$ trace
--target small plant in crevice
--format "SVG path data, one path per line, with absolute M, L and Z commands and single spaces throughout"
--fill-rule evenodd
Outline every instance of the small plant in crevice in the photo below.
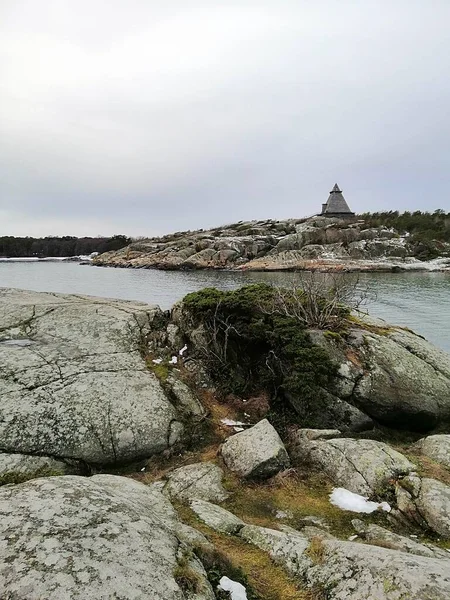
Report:
M 201 590 L 202 584 L 202 578 L 192 567 L 189 563 L 192 557 L 189 552 L 185 551 L 178 560 L 178 563 L 174 570 L 173 575 L 176 582 L 183 591 L 195 594 Z

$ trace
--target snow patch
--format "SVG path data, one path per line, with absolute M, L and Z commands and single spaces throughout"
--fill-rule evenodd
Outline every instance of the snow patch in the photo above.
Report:
M 184 353 L 187 349 L 187 345 L 184 345 L 179 351 L 179 355 L 182 356 L 183 356 Z
M 176 356 L 172 356 L 172 357 L 168 364 L 177 364 L 178 360 Z
M 372 501 L 369 501 L 368 498 L 352 492 L 343 488 L 334 488 L 329 499 L 332 504 L 344 510 L 360 513 L 367 513 L 369 514 L 380 509 L 387 512 L 391 511 L 390 505 L 386 502 L 377 503 Z
M 230 592 L 231 600 L 248 600 L 246 592 L 246 588 L 241 584 L 232 580 L 225 576 L 223 576 L 219 582 L 218 589 L 224 591 Z

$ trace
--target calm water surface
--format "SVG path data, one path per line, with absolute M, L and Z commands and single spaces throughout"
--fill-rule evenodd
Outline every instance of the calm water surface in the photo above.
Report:
M 64 292 L 143 301 L 160 305 L 163 309 L 167 309 L 186 294 L 208 286 L 223 289 L 232 289 L 250 282 L 265 281 L 281 285 L 294 281 L 298 276 L 293 273 L 254 273 L 203 271 L 186 271 L 188 272 L 102 268 L 69 263 L 40 262 L 36 263 L 0 262 L 0 287 L 12 287 L 42 291 Z M 417 273 L 385 274 L 373 273 L 360 276 L 361 285 L 368 288 L 372 297 L 366 308 L 372 315 L 381 317 L 394 324 L 404 325 L 423 335 L 438 346 L 450 352 L 450 274 L 438 273 Z

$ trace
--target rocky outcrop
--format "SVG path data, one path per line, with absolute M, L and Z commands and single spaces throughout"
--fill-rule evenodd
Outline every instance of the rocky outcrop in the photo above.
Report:
M 360 538 L 372 544 L 418 555 L 433 558 L 441 558 L 450 560 L 450 554 L 445 550 L 429 544 L 420 543 L 410 538 L 393 532 L 376 524 L 370 523 L 365 523 L 358 519 L 353 519 L 352 525 Z
M 100 266 L 171 269 L 202 269 L 295 270 L 301 269 L 338 270 L 450 270 L 450 245 L 441 243 L 436 246 L 443 258 L 427 262 L 416 259 L 417 247 L 409 238 L 385 227 L 369 228 L 361 221 L 351 221 L 319 216 L 308 219 L 278 221 L 274 220 L 242 222 L 206 231 L 180 232 L 162 237 L 138 241 L 123 249 L 105 253 L 93 259 L 93 263 Z
M 332 389 L 327 391 L 340 400 L 356 407 L 375 421 L 396 429 L 428 431 L 441 424 L 450 421 L 450 358 L 447 353 L 435 347 L 420 336 L 402 328 L 394 327 L 379 319 L 373 320 L 362 314 L 354 316 L 355 326 L 350 328 L 344 337 L 331 335 L 326 332 L 310 331 L 313 341 L 327 350 L 330 356 L 340 367 Z
M 197 463 L 181 467 L 169 473 L 163 488 L 163 492 L 171 497 L 183 501 L 189 501 L 195 499 L 199 499 L 214 502 L 220 502 L 226 499 L 229 495 L 223 487 L 222 482 L 223 472 L 218 466 L 210 462 Z
M 450 593 L 450 558 L 437 548 L 435 552 L 419 545 L 401 543 L 394 535 L 394 542 L 399 548 L 389 548 L 363 543 L 338 540 L 326 532 L 319 530 L 300 532 L 284 525 L 282 531 L 246 524 L 227 511 L 220 510 L 221 518 L 209 517 L 210 512 L 215 515 L 215 508 L 201 506 L 196 512 L 211 528 L 237 536 L 241 539 L 267 552 L 275 563 L 283 566 L 302 585 L 324 594 L 331 600 L 397 600 L 401 597 L 419 600 L 446 600 Z
M 426 456 L 446 467 L 450 469 L 450 435 L 440 434 L 442 435 L 432 435 L 422 439 L 415 445 L 415 449 L 425 456 Z
M 268 552 L 274 561 L 284 566 L 293 576 L 298 578 L 308 586 L 326 591 L 326 597 L 332 600 L 396 600 L 401 597 L 419 600 L 445 600 L 450 592 L 450 560 L 429 558 L 389 549 L 359 543 L 322 538 L 314 544 L 300 534 L 287 533 L 250 525 L 240 530 L 240 537 Z
M 446 485 L 440 481 L 428 478 L 420 478 L 417 476 L 409 476 L 396 485 L 396 496 L 398 509 L 402 515 L 425 530 L 430 530 L 449 540 L 450 538 L 450 486 Z
M 185 597 L 200 600 L 213 600 L 215 596 L 200 562 L 189 552 L 189 568 L 196 572 L 197 595 L 186 593 L 177 582 L 177 573 L 189 547 L 180 541 L 177 531 L 181 524 L 167 499 L 159 492 L 126 478 L 102 475 L 89 478 L 71 476 L 38 479 L 18 485 L 4 487 L 0 491 L 0 597 L 18 600 L 50 600 L 94 598 L 98 599 L 143 600 L 180 600 Z
M 382 494 L 390 481 L 410 473 L 416 468 L 409 460 L 386 444 L 372 440 L 356 440 L 347 438 L 335 439 L 308 439 L 300 430 L 295 436 L 293 441 L 291 455 L 295 464 L 310 466 L 326 474 L 337 486 L 341 486 L 355 493 L 365 495 Z
M 140 352 L 162 317 L 159 308 L 140 303 L 80 296 L 0 289 L 0 448 L 6 453 L 47 456 L 57 459 L 73 459 L 92 464 L 109 464 L 129 462 L 161 452 L 180 440 L 183 432 L 181 418 L 165 393 L 156 377 L 147 368 Z
M 221 447 L 221 454 L 227 467 L 242 477 L 257 479 L 265 479 L 288 467 L 290 463 L 288 455 L 279 435 L 266 418 L 252 427 L 229 437 Z

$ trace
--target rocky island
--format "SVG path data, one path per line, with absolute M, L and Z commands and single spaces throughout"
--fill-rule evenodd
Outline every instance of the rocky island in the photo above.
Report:
M 405 226 L 406 220 L 386 212 L 387 219 L 377 219 L 372 215 L 355 216 L 346 203 L 341 191 L 336 185 L 331 192 L 327 203 L 323 205 L 321 214 L 310 218 L 240 222 L 208 230 L 179 232 L 161 237 L 138 240 L 119 250 L 103 253 L 94 259 L 94 265 L 129 268 L 182 269 L 225 269 L 263 271 L 304 270 L 335 271 L 404 271 L 417 270 L 450 271 L 450 243 L 448 239 L 449 218 L 438 211 L 432 214 L 424 213 L 409 220 L 417 219 L 426 236 L 414 235 Z M 437 231 L 427 229 L 430 219 Z
M 260 284 L 229 292 L 207 289 L 189 295 L 169 312 L 143 303 L 0 288 L 0 551 L 0 598 L 14 600 L 93 598 L 191 600 L 236 599 L 238 589 L 252 600 L 448 600 L 450 591 L 450 357 L 413 332 L 357 312 L 325 295 L 311 296 L 306 290 L 280 290 Z

